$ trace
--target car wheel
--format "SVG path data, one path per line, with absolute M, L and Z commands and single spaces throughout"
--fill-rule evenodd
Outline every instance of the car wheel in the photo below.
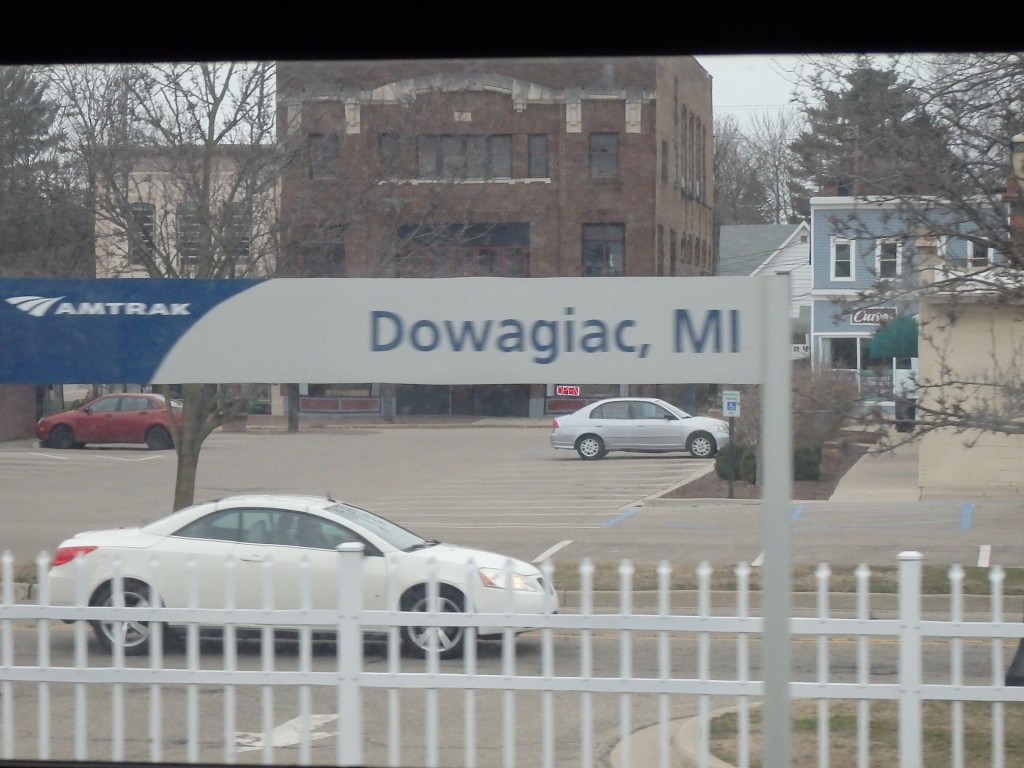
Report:
M 436 645 L 441 659 L 459 658 L 464 650 L 466 627 L 407 626 L 402 628 L 402 646 L 409 654 L 425 658 L 429 655 L 432 636 L 436 636 Z M 460 593 L 449 587 L 440 587 L 438 612 L 462 613 L 464 609 L 464 599 Z M 402 601 L 402 610 L 408 612 L 427 612 L 430 608 L 425 588 L 421 587 L 406 594 Z
M 167 429 L 161 426 L 154 426 L 147 431 L 145 439 L 149 449 L 154 450 L 165 450 L 173 447 L 173 442 Z
M 605 446 L 603 440 L 596 435 L 583 435 L 576 441 L 575 448 L 578 454 L 582 459 L 589 460 L 602 458 L 606 453 Z
M 59 449 L 69 449 L 77 447 L 78 445 L 71 427 L 62 424 L 53 429 L 47 442 L 52 447 Z
M 705 432 L 697 432 L 690 436 L 687 443 L 687 450 L 694 458 L 712 458 L 717 452 L 717 445 L 713 437 L 709 434 Z
M 95 621 L 91 623 L 100 646 L 107 652 L 112 652 L 115 646 L 123 643 L 125 655 L 132 656 L 148 654 L 152 631 L 150 622 L 140 621 Z M 142 582 L 126 578 L 124 582 L 124 603 L 125 609 L 150 606 L 150 587 Z M 114 605 L 113 585 L 108 583 L 97 592 L 90 605 L 108 607 Z

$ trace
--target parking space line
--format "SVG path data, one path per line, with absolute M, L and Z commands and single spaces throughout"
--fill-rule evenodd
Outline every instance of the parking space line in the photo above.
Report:
M 551 547 L 532 561 L 535 564 L 540 563 L 546 560 L 562 549 L 571 544 L 574 540 L 564 540 L 559 543 Z
M 984 568 L 988 568 L 990 564 L 991 549 L 991 545 L 980 545 L 979 550 L 978 563 L 978 567 Z

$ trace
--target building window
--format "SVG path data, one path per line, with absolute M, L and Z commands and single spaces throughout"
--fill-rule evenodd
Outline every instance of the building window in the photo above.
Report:
M 336 225 L 327 225 L 314 231 L 308 231 L 306 239 L 295 242 L 292 247 L 295 276 L 346 277 L 346 258 L 344 238 L 344 228 Z
M 854 240 L 833 238 L 831 252 L 831 279 L 836 280 L 854 280 L 853 256 L 854 248 Z
M 677 247 L 676 232 L 673 228 L 670 232 L 669 270 L 669 275 L 674 276 L 678 274 L 678 266 Z
M 512 153 L 511 135 L 423 135 L 418 138 L 418 174 L 420 178 L 432 179 L 451 178 L 491 179 L 511 177 Z
M 617 178 L 619 173 L 618 148 L 619 137 L 617 133 L 595 133 L 590 135 L 590 172 L 592 178 Z
M 668 183 L 669 157 L 669 149 L 667 140 L 661 140 L 661 146 L 660 171 L 662 183 L 666 184 Z
M 310 171 L 313 179 L 324 179 L 337 178 L 339 174 L 339 162 L 340 156 L 338 134 L 310 134 L 308 138 L 309 144 Z
M 593 276 L 622 276 L 624 272 L 624 224 L 589 224 L 583 226 L 582 239 L 582 247 L 583 275 L 588 277 Z
M 138 202 L 130 204 L 130 210 L 134 225 L 129 232 L 129 245 L 128 252 L 130 264 L 135 265 L 143 264 L 152 257 L 154 246 L 155 224 L 155 206 L 149 203 Z
M 548 157 L 548 136 L 545 134 L 532 134 L 528 136 L 528 177 L 533 178 L 548 178 L 550 175 Z
M 901 272 L 901 246 L 896 240 L 876 241 L 876 274 L 879 279 L 889 279 L 897 277 Z
M 224 247 L 225 255 L 231 263 L 247 262 L 250 257 L 252 226 L 252 206 L 247 202 L 234 202 L 224 204 Z
M 662 277 L 665 273 L 665 254 L 664 231 L 664 226 L 659 224 L 657 228 L 657 274 Z
M 186 202 L 177 204 L 176 211 L 176 241 L 179 263 L 183 265 L 198 263 L 200 242 L 200 225 L 198 211 L 198 204 Z
M 967 255 L 966 253 L 967 265 L 970 268 L 983 268 L 988 267 L 991 263 L 992 251 L 984 241 L 969 238 L 966 242 L 967 246 Z
M 402 166 L 401 161 L 399 137 L 395 134 L 382 133 L 379 137 L 379 147 L 381 172 L 384 177 L 401 177 Z
M 399 228 L 397 233 L 401 245 L 396 260 L 396 276 L 430 278 L 468 276 L 528 277 L 529 272 L 529 223 L 480 223 L 468 225 L 457 224 L 433 227 L 420 225 Z

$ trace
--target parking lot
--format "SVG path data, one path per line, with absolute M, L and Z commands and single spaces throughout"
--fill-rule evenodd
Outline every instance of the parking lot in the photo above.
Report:
M 547 429 L 535 427 L 363 427 L 297 432 L 214 432 L 203 446 L 196 492 L 199 501 L 239 492 L 297 492 L 327 494 L 375 510 L 426 536 L 488 549 L 532 561 L 551 557 L 558 566 L 575 567 L 584 556 L 599 561 L 668 562 L 688 569 L 704 560 L 726 568 L 742 561 L 759 563 L 763 523 L 758 502 L 681 500 L 669 503 L 651 497 L 707 468 L 710 462 L 679 454 L 612 454 L 599 461 L 583 461 L 570 451 L 557 451 L 549 447 Z M 0 444 L 0 480 L 4 488 L 4 535 L 0 550 L 10 550 L 19 564 L 55 547 L 64 538 L 79 530 L 137 524 L 169 512 L 174 489 L 175 459 L 174 451 L 151 451 L 143 447 L 91 447 L 75 450 L 42 449 L 29 440 Z M 910 503 L 793 503 L 793 563 L 894 565 L 899 552 L 910 549 L 922 551 L 929 562 L 1018 565 L 1024 561 L 1024 533 L 1013 503 L 948 500 Z

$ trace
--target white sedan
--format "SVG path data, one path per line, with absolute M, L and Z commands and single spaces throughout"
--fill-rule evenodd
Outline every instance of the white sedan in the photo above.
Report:
M 337 608 L 338 546 L 352 542 L 363 543 L 363 609 L 428 611 L 428 583 L 435 577 L 439 585 L 440 611 L 463 612 L 470 598 L 475 612 L 538 614 L 557 612 L 557 598 L 552 586 L 534 565 L 496 554 L 428 540 L 372 512 L 327 497 L 259 494 L 231 497 L 187 507 L 143 526 L 84 532 L 62 542 L 55 554 L 49 574 L 52 602 L 56 605 L 75 605 L 79 578 L 84 578 L 88 605 L 115 606 L 114 559 L 120 560 L 125 606 L 225 607 L 225 561 L 235 561 L 234 605 L 238 608 L 262 608 L 264 562 L 271 560 L 274 608 L 302 609 L 300 568 L 309 567 L 312 609 Z M 427 655 L 434 634 L 441 658 L 457 657 L 463 651 L 466 627 L 401 627 L 403 649 L 418 655 Z M 148 622 L 95 621 L 92 627 L 105 650 L 123 642 L 127 655 L 147 654 L 151 634 Z M 159 595 L 149 587 L 154 558 L 159 564 Z M 501 628 L 477 627 L 477 637 L 500 636 Z M 198 593 L 198 606 L 189 603 L 190 582 Z M 181 634 L 171 627 L 168 638 Z
M 556 417 L 553 421 L 549 444 L 555 449 L 574 449 L 582 459 L 600 459 L 610 451 L 660 452 L 686 451 L 696 458 L 711 458 L 729 442 L 729 426 L 724 420 L 692 415 L 663 400 L 655 398 L 628 397 L 606 399 L 587 405 L 568 415 Z

